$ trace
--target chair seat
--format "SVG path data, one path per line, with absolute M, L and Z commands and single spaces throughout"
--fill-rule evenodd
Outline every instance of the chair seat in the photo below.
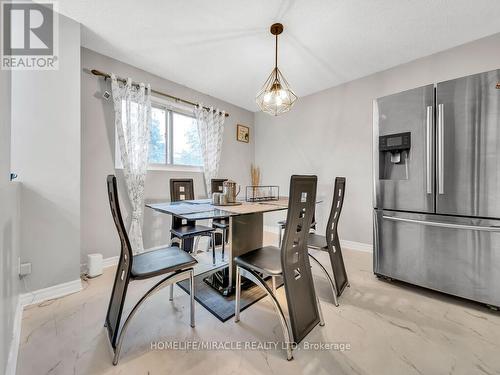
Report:
M 319 235 L 314 233 L 310 233 L 308 237 L 308 247 L 313 249 L 322 250 L 326 250 L 328 247 L 325 236 Z
M 227 229 L 229 226 L 229 220 L 227 219 L 215 219 L 212 221 L 212 225 L 214 228 L 223 229 Z
M 154 277 L 159 275 L 189 268 L 195 265 L 198 262 L 193 257 L 186 252 L 176 247 L 169 247 L 134 255 L 132 264 L 131 275 L 132 279 L 144 279 Z
M 273 276 L 280 275 L 282 274 L 281 257 L 281 251 L 278 247 L 272 246 L 265 246 L 242 255 L 235 258 L 235 261 L 237 265 Z
M 186 225 L 176 228 L 172 228 L 170 231 L 173 235 L 179 238 L 191 237 L 204 234 L 207 234 L 214 231 L 214 229 L 210 227 L 198 225 Z

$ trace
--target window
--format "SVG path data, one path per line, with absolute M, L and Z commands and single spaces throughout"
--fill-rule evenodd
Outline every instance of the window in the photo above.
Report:
M 200 170 L 203 165 L 203 160 L 201 152 L 196 119 L 191 115 L 180 110 L 173 110 L 162 104 L 156 102 L 152 104 L 150 131 L 149 154 L 149 169 L 179 169 Z M 117 136 L 116 139 L 115 168 L 123 168 L 121 158 Z
M 150 134 L 149 151 L 149 157 L 148 159 L 150 164 L 162 164 L 167 163 L 167 124 L 168 114 L 166 110 L 161 108 L 152 107 L 151 116 Z
M 171 156 L 172 164 L 177 165 L 181 165 L 202 166 L 203 164 L 197 126 L 197 121 L 192 116 L 188 116 L 175 112 L 171 112 L 171 129 L 172 139 Z

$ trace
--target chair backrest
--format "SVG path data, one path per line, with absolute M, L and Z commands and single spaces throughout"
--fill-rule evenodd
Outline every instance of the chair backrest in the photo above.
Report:
M 109 202 L 112 216 L 120 239 L 121 245 L 121 252 L 123 257 L 131 259 L 133 255 L 132 249 L 129 240 L 127 232 L 122 218 L 121 211 L 119 204 L 117 188 L 116 177 L 113 175 L 107 175 L 107 186 Z
M 224 181 L 227 181 L 227 179 L 211 179 L 211 191 L 212 193 L 221 192 L 223 191 L 223 185 Z
M 310 229 L 313 229 L 315 232 L 317 225 L 316 225 L 315 210 L 313 213 L 312 221 Z
M 338 233 L 337 229 L 340 216 L 342 210 L 345 192 L 345 187 L 346 181 L 345 177 L 336 177 L 334 186 L 334 190 L 331 210 L 326 230 L 326 238 L 328 246 L 332 246 L 332 251 L 335 252 L 335 244 L 338 240 Z
M 112 215 L 121 243 L 121 253 L 115 277 L 113 290 L 106 318 L 106 324 L 112 345 L 115 346 L 119 331 L 120 321 L 127 289 L 130 277 L 133 258 L 132 250 L 126 230 L 123 221 L 119 204 L 116 179 L 115 175 L 109 175 L 107 178 L 107 188 L 110 207 Z
M 299 343 L 319 321 L 319 315 L 309 259 L 307 245 L 308 233 L 312 222 L 316 201 L 317 176 L 299 176 L 295 175 L 291 177 L 290 184 L 289 200 L 285 231 L 281 249 L 281 259 L 285 288 L 290 319 L 295 343 Z
M 193 179 L 170 179 L 170 193 L 171 201 L 173 202 L 187 200 L 194 200 L 194 186 Z
M 328 251 L 330 258 L 336 285 L 337 287 L 337 293 L 339 297 L 348 284 L 348 279 L 343 258 L 338 232 L 338 224 L 343 205 L 345 192 L 346 181 L 345 177 L 338 177 L 335 179 L 332 206 L 326 230 L 326 240 L 328 247 Z

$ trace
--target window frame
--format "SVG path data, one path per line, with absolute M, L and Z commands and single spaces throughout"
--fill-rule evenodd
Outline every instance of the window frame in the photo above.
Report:
M 173 163 L 173 117 L 174 113 L 189 117 L 195 119 L 195 117 L 190 109 L 179 106 L 173 106 L 172 103 L 156 96 L 151 98 L 151 106 L 166 111 L 166 127 L 165 131 L 166 135 L 166 148 L 165 163 L 148 163 L 147 170 L 156 171 L 192 172 L 203 172 L 203 166 L 176 164 Z M 115 130 L 115 169 L 123 169 L 119 148 L 118 138 Z

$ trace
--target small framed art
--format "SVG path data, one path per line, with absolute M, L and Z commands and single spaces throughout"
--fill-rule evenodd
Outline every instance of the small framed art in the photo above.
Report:
M 236 135 L 237 141 L 248 143 L 249 143 L 249 127 L 242 125 L 238 124 L 237 126 L 237 130 Z

